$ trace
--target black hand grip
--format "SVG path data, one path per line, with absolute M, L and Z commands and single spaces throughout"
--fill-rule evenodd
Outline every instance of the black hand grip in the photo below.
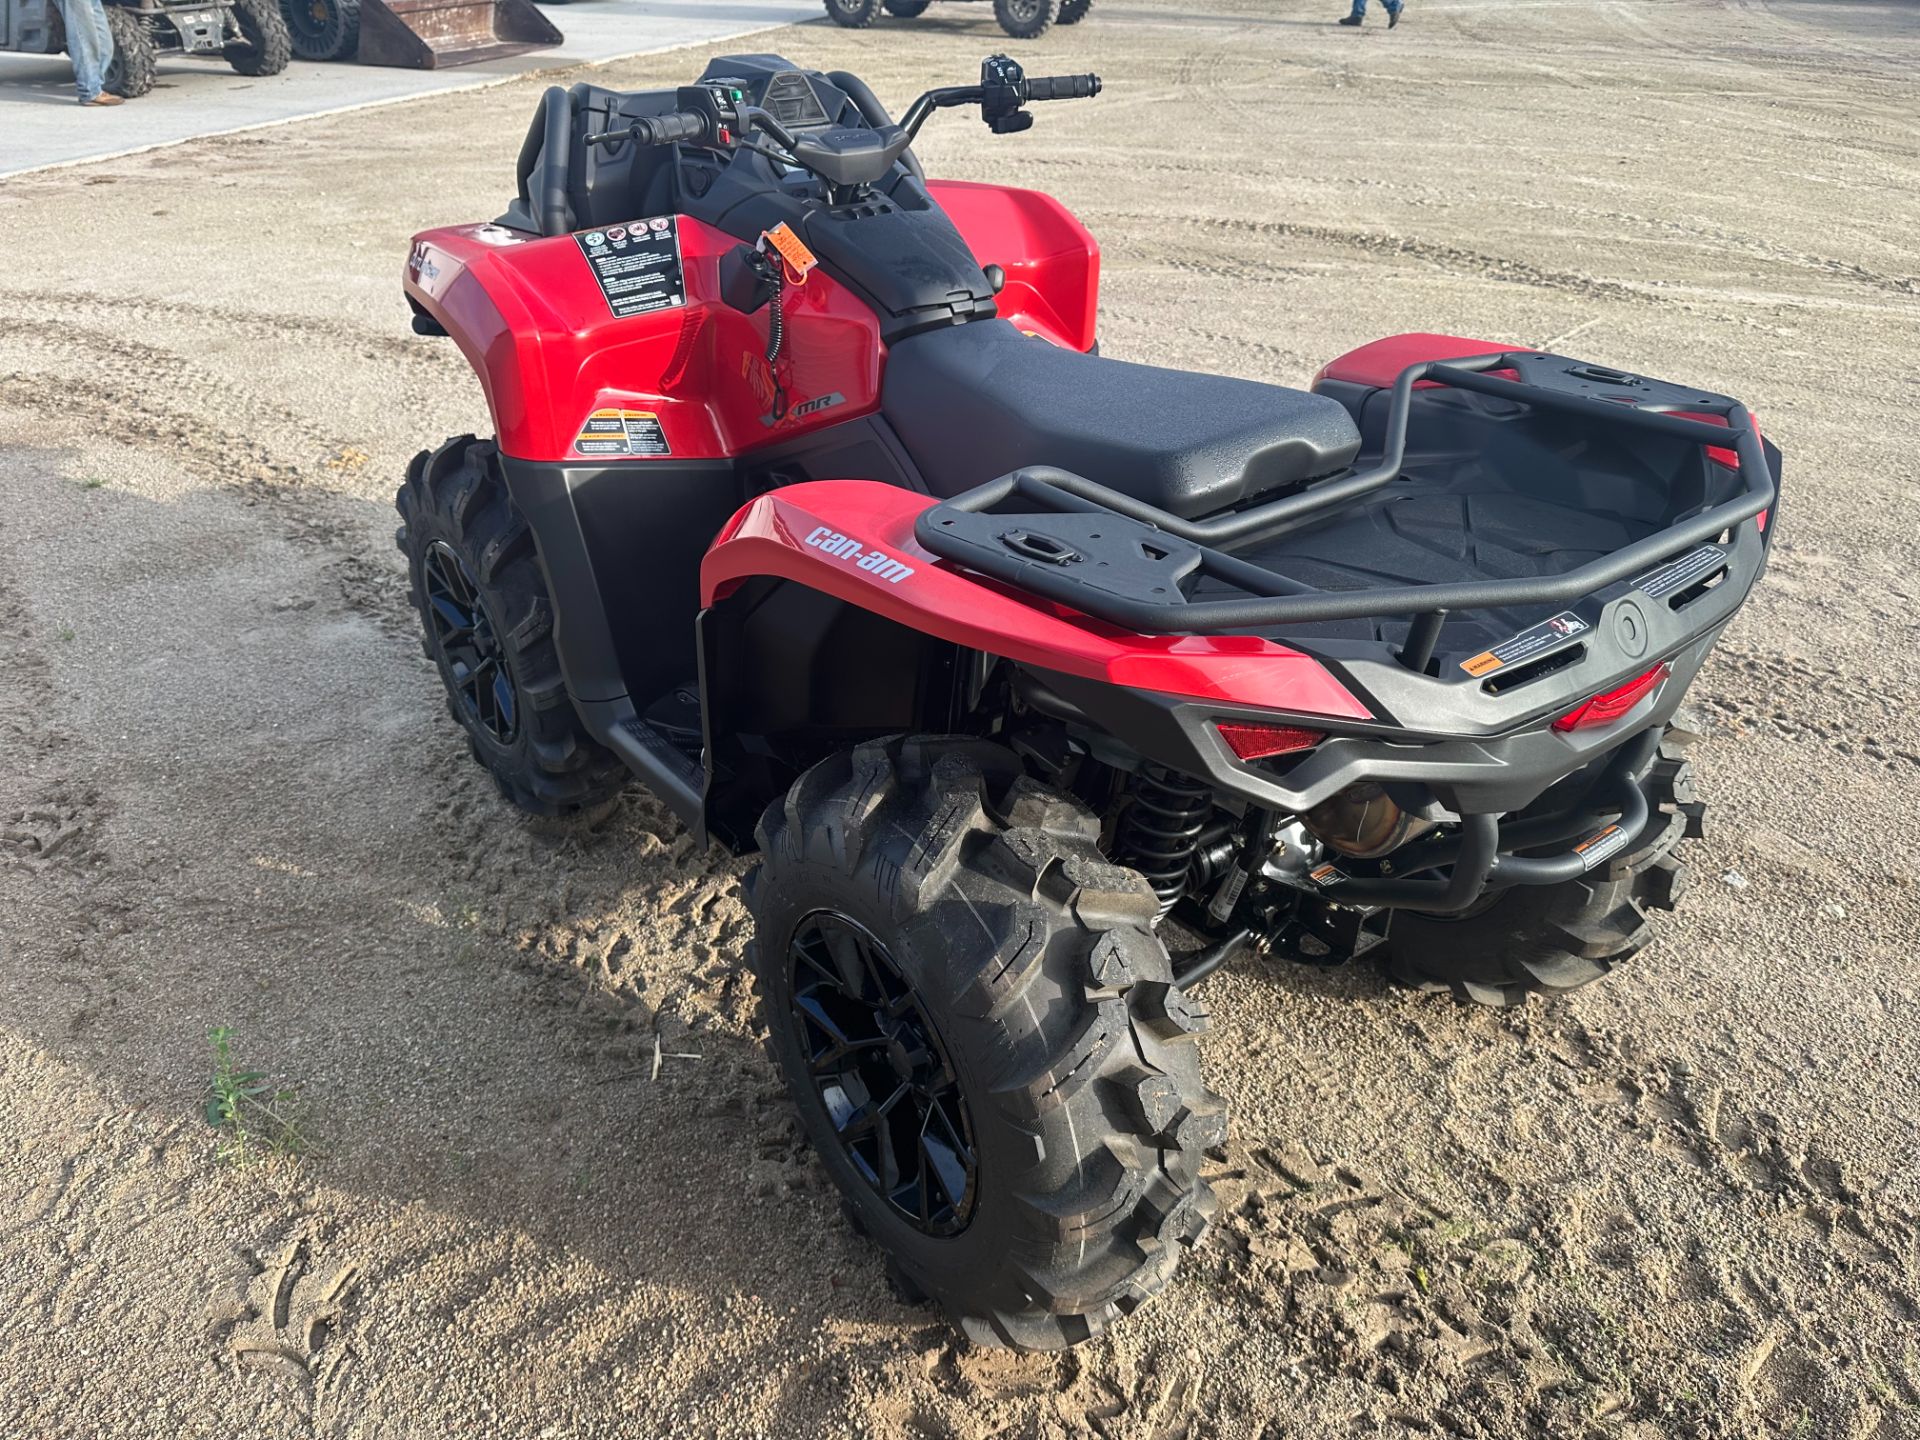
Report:
M 707 118 L 696 112 L 674 112 L 666 115 L 636 119 L 625 129 L 597 133 L 586 137 L 587 144 L 615 144 L 630 138 L 642 147 L 704 139 L 707 128 Z
M 1025 82 L 1027 101 L 1038 101 L 1093 97 L 1101 92 L 1101 80 L 1097 74 L 1028 78 Z
M 633 125 L 633 135 L 638 143 L 644 145 L 658 145 L 697 140 L 705 136 L 707 125 L 706 117 L 696 112 L 675 112 L 662 116 L 637 119 Z

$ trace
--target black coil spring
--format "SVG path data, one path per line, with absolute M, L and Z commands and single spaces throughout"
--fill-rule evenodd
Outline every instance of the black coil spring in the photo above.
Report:
M 1144 874 L 1159 900 L 1162 916 L 1186 893 L 1202 830 L 1213 808 L 1209 787 L 1165 767 L 1146 765 L 1132 778 L 1132 798 L 1117 845 L 1122 861 Z

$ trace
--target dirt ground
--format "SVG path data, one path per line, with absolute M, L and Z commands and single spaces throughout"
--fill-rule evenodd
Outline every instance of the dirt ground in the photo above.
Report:
M 1574 1000 L 1502 1016 L 1393 991 L 1373 969 L 1327 974 L 1254 966 L 1212 980 L 1209 1076 L 1234 1107 L 1218 1227 L 1170 1291 L 1105 1341 L 1057 1358 L 967 1352 L 933 1313 L 896 1303 L 808 1156 L 753 1031 L 737 864 L 710 859 L 642 792 L 591 834 L 542 835 L 509 813 L 466 755 L 412 634 L 389 500 L 413 450 L 489 422 L 458 353 L 408 332 L 397 280 L 411 231 L 500 211 L 534 83 L 313 121 L 0 184 L 0 1434 L 8 1436 L 1321 1436 L 1355 1434 L 1920 1436 L 1920 823 L 1920 238 L 1920 13 L 1910 4 L 1412 2 L 1399 30 L 1333 28 L 1334 0 L 1101 0 L 1089 22 L 1021 51 L 1034 71 L 1101 70 L 1108 93 L 1000 140 L 963 116 L 935 121 L 921 150 L 934 173 L 1030 184 L 1061 195 L 1103 240 L 1107 353 L 1302 384 L 1321 361 L 1377 334 L 1424 328 L 1546 346 L 1739 394 L 1787 452 L 1775 566 L 1700 680 L 1702 786 L 1715 806 L 1692 893 L 1632 967 Z M 856 68 L 896 105 L 929 84 L 966 81 L 1002 39 L 981 6 L 857 33 L 807 25 L 754 41 L 810 66 Z M 212 1026 L 233 1026 L 241 1059 L 296 1091 L 311 1153 L 301 1161 L 222 1162 L 204 1115 Z M 704 63 L 700 52 L 618 66 L 616 83 L 673 83 Z

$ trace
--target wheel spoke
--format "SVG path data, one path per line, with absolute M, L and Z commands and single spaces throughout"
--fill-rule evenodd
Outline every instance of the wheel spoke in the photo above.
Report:
M 797 924 L 789 940 L 790 1022 L 833 1130 L 855 1172 L 882 1197 L 899 1217 L 932 1236 L 956 1233 L 968 1223 L 976 1190 L 969 1118 L 947 1057 L 921 1003 L 884 944 L 857 922 L 837 912 L 819 910 Z

